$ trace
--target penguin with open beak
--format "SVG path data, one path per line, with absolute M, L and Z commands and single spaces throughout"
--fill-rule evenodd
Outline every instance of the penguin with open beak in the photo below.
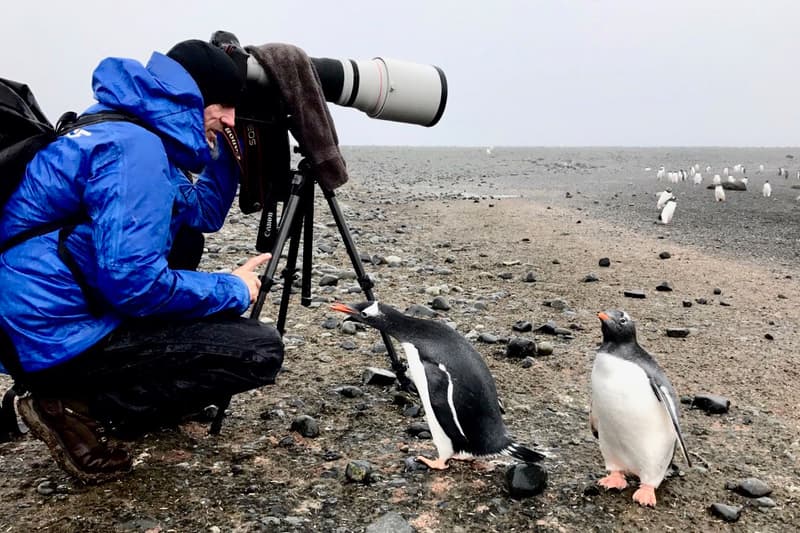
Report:
M 656 507 L 655 489 L 662 483 L 675 452 L 679 446 L 687 463 L 691 465 L 680 427 L 677 397 L 673 386 L 654 358 L 637 343 L 635 324 L 625 311 L 610 310 L 598 313 L 604 340 L 596 354 L 591 377 L 592 399 L 590 421 L 592 432 L 598 438 L 601 452 L 609 475 L 598 481 L 599 485 L 608 489 L 624 489 L 627 485 L 625 473 L 639 477 L 640 486 L 633 496 L 633 500 L 644 506 Z
M 530 463 L 541 461 L 546 456 L 516 443 L 511 438 L 503 421 L 494 380 L 481 356 L 464 337 L 443 323 L 410 317 L 387 305 L 372 301 L 351 305 L 334 303 L 331 309 L 347 314 L 351 319 L 386 333 L 400 342 L 408 362 L 410 376 L 420 396 L 432 437 L 439 456 L 435 461 L 421 456 L 416 458 L 432 469 L 445 470 L 449 459 L 465 459 L 505 455 Z

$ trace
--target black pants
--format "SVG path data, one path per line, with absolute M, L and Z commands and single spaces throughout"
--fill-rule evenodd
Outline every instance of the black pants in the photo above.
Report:
M 95 418 L 108 426 L 147 429 L 175 422 L 185 415 L 198 412 L 208 405 L 227 401 L 232 395 L 273 383 L 282 364 L 284 352 L 281 338 L 275 327 L 234 315 L 219 314 L 202 320 L 187 321 L 150 319 L 128 321 L 91 349 L 66 362 L 42 371 L 26 374 L 27 387 L 35 394 L 85 401 Z M 203 237 L 199 232 L 181 231 L 170 256 L 170 265 L 174 268 L 195 269 L 202 255 Z
M 90 414 L 102 423 L 126 431 L 138 431 L 176 422 L 183 416 L 201 411 L 207 405 L 226 401 L 232 395 L 273 383 L 283 361 L 283 345 L 277 330 L 256 320 L 233 317 L 216 316 L 205 320 L 188 322 L 155 320 L 132 321 L 120 327 L 101 343 L 85 353 L 57 366 L 27 375 L 29 389 L 35 394 L 85 401 L 88 405 Z

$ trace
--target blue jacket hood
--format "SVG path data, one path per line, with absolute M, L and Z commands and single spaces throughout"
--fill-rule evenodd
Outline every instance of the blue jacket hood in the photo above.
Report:
M 101 61 L 93 73 L 92 84 L 94 95 L 99 104 L 88 108 L 87 113 L 109 108 L 123 111 L 138 117 L 151 129 L 159 133 L 169 158 L 177 167 L 196 172 L 200 170 L 210 161 L 210 151 L 205 137 L 203 100 L 197 84 L 179 63 L 160 53 L 154 52 L 145 66 L 133 59 L 119 58 L 107 58 Z

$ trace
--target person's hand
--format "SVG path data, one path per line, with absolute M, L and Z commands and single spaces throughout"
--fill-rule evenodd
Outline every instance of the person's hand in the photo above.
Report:
M 272 257 L 270 253 L 263 253 L 248 260 L 240 267 L 235 270 L 231 273 L 243 280 L 247 285 L 250 295 L 250 302 L 252 303 L 256 300 L 261 284 L 259 276 L 255 271 L 258 267 L 269 261 Z

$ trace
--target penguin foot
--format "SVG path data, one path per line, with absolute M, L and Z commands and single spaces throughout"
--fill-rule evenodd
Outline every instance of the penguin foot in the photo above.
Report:
M 441 458 L 434 460 L 429 459 L 423 456 L 417 456 L 417 460 L 427 465 L 430 469 L 439 470 L 444 470 L 448 468 L 447 461 Z
M 611 471 L 609 475 L 599 480 L 598 484 L 606 489 L 615 489 L 622 490 L 627 487 L 627 482 L 623 472 L 619 471 Z
M 643 506 L 655 507 L 656 505 L 655 487 L 648 485 L 641 484 L 639 489 L 636 490 L 633 495 L 633 500 Z

